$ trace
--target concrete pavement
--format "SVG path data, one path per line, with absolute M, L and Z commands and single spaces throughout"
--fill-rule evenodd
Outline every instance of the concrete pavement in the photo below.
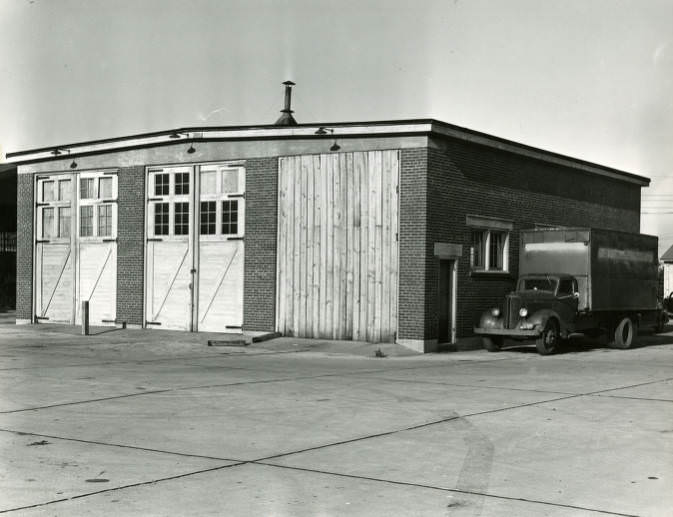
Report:
M 246 346 L 206 346 L 216 336 L 160 331 L 94 329 L 95 335 L 80 337 L 76 328 L 45 325 L 22 327 L 0 324 L 0 514 L 34 516 L 111 515 L 431 515 L 476 516 L 673 515 L 673 334 L 643 337 L 641 348 L 623 351 L 580 343 L 561 355 L 542 357 L 521 346 L 497 353 L 479 351 L 416 355 L 396 346 L 282 338 Z

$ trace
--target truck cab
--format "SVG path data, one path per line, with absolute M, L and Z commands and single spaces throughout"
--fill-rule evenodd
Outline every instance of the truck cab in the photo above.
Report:
M 576 278 L 567 274 L 532 274 L 521 276 L 518 280 L 516 290 L 506 296 L 503 307 L 493 308 L 483 313 L 475 333 L 483 336 L 484 346 L 491 351 L 500 350 L 505 338 L 520 340 L 541 339 L 542 353 L 546 354 L 551 353 L 557 348 L 559 340 L 567 337 L 574 331 L 578 313 L 578 304 L 580 295 Z

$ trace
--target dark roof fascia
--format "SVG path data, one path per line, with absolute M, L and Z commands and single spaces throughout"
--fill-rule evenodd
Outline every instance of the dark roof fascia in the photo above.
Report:
M 411 119 L 407 120 L 376 121 L 360 122 L 328 122 L 302 123 L 295 126 L 279 126 L 274 124 L 264 125 L 220 126 L 192 126 L 154 132 L 136 134 L 96 140 L 84 141 L 67 144 L 61 144 L 7 153 L 5 156 L 13 158 L 40 152 L 47 152 L 56 149 L 71 149 L 83 146 L 120 142 L 142 138 L 156 137 L 178 133 L 218 131 L 257 130 L 282 129 L 290 129 L 306 127 L 324 127 L 328 128 L 370 125 L 397 125 L 420 124 L 431 124 L 437 121 L 433 119 Z M 245 140 L 256 139 L 261 139 L 265 137 L 246 137 Z M 175 141 L 190 141 L 192 139 L 182 138 Z M 289 136 L 286 138 L 307 138 L 305 137 Z M 320 138 L 325 135 L 315 135 Z M 62 155 L 55 158 L 63 158 Z
M 334 139 L 334 135 L 280 135 L 275 136 L 234 137 L 216 138 L 195 137 L 191 138 L 183 138 L 173 141 L 145 144 L 131 145 L 111 150 L 100 150 L 84 152 L 73 155 L 62 155 L 51 157 L 36 158 L 36 159 L 13 162 L 12 165 L 28 165 L 36 163 L 42 163 L 78 157 L 93 156 L 121 152 L 177 145 L 183 145 L 189 143 L 226 142 L 251 141 L 282 140 L 294 140 L 298 139 L 307 140 L 317 140 Z M 342 135 L 338 135 L 335 137 L 339 140 L 353 139 L 367 137 L 402 137 L 417 136 L 423 133 L 415 132 L 397 132 L 393 133 L 381 133 L 373 134 L 369 133 Z M 36 150 L 30 152 L 41 152 Z
M 428 132 L 361 133 L 336 136 L 340 139 L 351 138 L 397 136 L 406 136 L 423 134 L 451 138 L 459 138 L 463 135 L 484 140 L 475 143 L 507 151 L 497 145 L 514 148 L 525 152 L 537 154 L 540 160 L 548 159 L 560 160 L 583 167 L 597 169 L 614 175 L 621 176 L 640 183 L 644 186 L 651 184 L 649 178 L 625 171 L 535 147 L 431 118 L 422 119 L 387 120 L 360 122 L 322 122 L 298 124 L 290 128 L 318 127 L 335 128 L 339 127 L 424 124 L 432 125 L 432 130 Z M 216 131 L 259 130 L 282 129 L 291 126 L 278 126 L 274 124 L 262 125 L 222 126 L 191 126 L 168 130 L 130 135 L 119 137 L 58 145 L 8 153 L 6 158 L 17 158 L 34 153 L 47 152 L 57 149 L 74 149 L 78 147 L 128 141 L 141 138 L 159 137 L 176 133 L 206 133 Z M 146 144 L 116 148 L 111 152 L 175 144 L 181 142 L 190 142 L 299 139 L 325 138 L 325 135 L 278 135 L 276 136 L 260 136 L 221 138 L 195 137 L 184 137 L 171 142 Z M 13 162 L 14 165 L 49 161 L 67 158 L 67 154 L 52 157 Z M 103 153 L 107 151 L 96 151 L 77 154 L 79 156 Z M 457 134 L 448 136 L 442 129 Z

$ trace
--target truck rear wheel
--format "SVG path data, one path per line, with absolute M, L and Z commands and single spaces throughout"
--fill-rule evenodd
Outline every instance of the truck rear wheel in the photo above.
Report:
M 500 336 L 491 336 L 487 337 L 483 337 L 482 342 L 483 340 L 483 346 L 490 352 L 496 352 L 500 351 L 502 346 L 504 342 L 504 338 Z
M 608 345 L 614 348 L 623 349 L 628 349 L 632 345 L 637 332 L 636 327 L 633 320 L 628 317 L 624 317 L 617 326 L 614 332 L 613 341 Z
M 538 351 L 541 355 L 549 355 L 554 353 L 558 350 L 560 338 L 558 325 L 554 319 L 548 320 L 542 333 L 536 340 L 535 344 Z

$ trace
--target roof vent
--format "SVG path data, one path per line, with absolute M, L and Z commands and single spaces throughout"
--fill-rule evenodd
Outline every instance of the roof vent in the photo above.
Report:
M 293 111 L 291 108 L 291 93 L 292 87 L 296 84 L 289 80 L 281 84 L 285 84 L 285 96 L 284 109 L 280 111 L 282 114 L 279 119 L 275 123 L 275 125 L 284 126 L 294 126 L 298 124 L 292 115 Z

